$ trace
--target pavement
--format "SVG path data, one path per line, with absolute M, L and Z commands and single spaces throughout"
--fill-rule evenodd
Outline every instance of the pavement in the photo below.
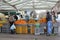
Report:
M 26 34 L 12 34 L 4 33 L 0 33 L 0 40 L 60 40 L 60 36 L 57 35 L 53 36 L 40 35 L 36 36 L 38 35 Z

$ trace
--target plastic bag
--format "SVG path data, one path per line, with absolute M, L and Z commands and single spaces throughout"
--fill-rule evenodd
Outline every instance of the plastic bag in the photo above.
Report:
M 10 28 L 10 30 L 12 30 L 16 29 L 15 25 L 13 24 Z

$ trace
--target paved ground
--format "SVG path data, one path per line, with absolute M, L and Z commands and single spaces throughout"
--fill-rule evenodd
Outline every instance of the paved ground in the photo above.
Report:
M 55 35 L 57 36 L 51 36 L 41 35 L 37 36 L 29 34 L 6 34 L 0 33 L 0 40 L 60 40 L 60 36 Z

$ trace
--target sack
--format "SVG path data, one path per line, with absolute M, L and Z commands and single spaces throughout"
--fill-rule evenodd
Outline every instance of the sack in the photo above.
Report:
M 15 25 L 13 24 L 10 28 L 10 30 L 12 30 L 16 29 Z

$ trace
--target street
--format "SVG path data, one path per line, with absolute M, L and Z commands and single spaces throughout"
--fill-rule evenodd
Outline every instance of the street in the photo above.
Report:
M 41 35 L 35 36 L 37 35 L 25 34 L 5 34 L 7 33 L 3 34 L 5 33 L 0 33 L 0 40 L 60 40 L 60 36 L 55 35 L 57 36 L 51 36 Z

